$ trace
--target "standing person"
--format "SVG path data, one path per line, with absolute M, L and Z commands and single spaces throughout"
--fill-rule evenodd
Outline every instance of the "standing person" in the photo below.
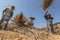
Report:
M 48 13 L 48 10 L 44 16 L 47 22 L 47 27 L 48 31 L 47 29 L 48 32 L 53 32 L 53 24 L 52 23 L 53 17 L 50 16 L 52 15 Z
M 7 27 L 7 25 L 10 19 L 13 15 L 13 10 L 14 12 L 15 8 L 16 7 L 12 6 L 9 8 L 4 9 L 2 14 L 2 18 L 0 22 L 0 26 L 5 20 L 5 23 L 6 21 L 5 26 L 2 27 L 2 29 L 6 29 Z

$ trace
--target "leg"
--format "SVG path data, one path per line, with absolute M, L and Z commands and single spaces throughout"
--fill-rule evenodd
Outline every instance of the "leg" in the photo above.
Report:
M 50 24 L 51 29 L 50 29 L 52 33 L 54 29 L 53 26 L 52 21 L 51 19 Z
M 49 32 L 49 22 L 47 20 L 47 32 Z
M 0 22 L 0 28 L 1 30 L 3 25 L 2 22 L 3 24 L 3 19 L 1 19 Z
M 0 21 L 0 26 L 2 24 L 3 20 L 2 18 Z
M 0 25 L 1 25 L 4 19 L 4 17 L 3 15 L 0 21 Z
M 8 20 L 6 24 L 5 25 L 4 31 L 5 30 L 6 30 L 9 20 Z
M 53 25 L 51 25 L 51 32 L 55 32 L 53 30 Z
M 2 28 L 4 30 L 6 30 L 7 26 L 7 25 L 9 21 L 6 21 L 6 22 Z
M 47 22 L 47 33 L 49 31 L 48 24 Z
M 51 23 L 51 32 L 54 32 L 54 30 L 52 22 Z
M 47 24 L 48 32 L 51 32 L 51 22 L 47 21 Z

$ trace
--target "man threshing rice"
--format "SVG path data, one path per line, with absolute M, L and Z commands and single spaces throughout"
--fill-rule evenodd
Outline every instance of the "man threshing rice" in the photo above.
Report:
M 53 17 L 50 16 L 52 15 L 48 13 L 48 10 L 44 16 L 47 22 L 47 27 L 48 31 L 47 29 L 48 32 L 53 32 L 53 24 L 52 23 Z
M 2 14 L 2 18 L 0 22 L 0 26 L 3 22 L 5 22 L 5 26 L 2 27 L 2 29 L 6 29 L 7 27 L 7 25 L 10 19 L 13 15 L 13 10 L 14 12 L 15 8 L 16 7 L 12 6 L 9 8 L 4 9 Z

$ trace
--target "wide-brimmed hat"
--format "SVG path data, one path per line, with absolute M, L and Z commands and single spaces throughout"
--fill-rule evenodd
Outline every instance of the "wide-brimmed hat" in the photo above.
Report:
M 33 17 L 31 17 L 29 18 L 35 20 L 35 18 Z

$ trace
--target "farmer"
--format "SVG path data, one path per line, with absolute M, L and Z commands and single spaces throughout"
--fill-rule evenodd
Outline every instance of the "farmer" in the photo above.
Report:
M 2 27 L 2 29 L 6 29 L 7 27 L 7 25 L 9 21 L 13 15 L 13 10 L 14 12 L 15 8 L 16 7 L 12 6 L 9 8 L 4 9 L 2 15 L 2 19 L 0 21 L 0 26 L 5 20 L 5 25 L 6 26 Z
M 53 32 L 53 24 L 52 23 L 53 17 L 50 16 L 52 15 L 48 13 L 48 10 L 44 16 L 47 22 L 47 27 L 48 31 L 47 29 L 48 32 Z
M 27 25 L 29 26 L 33 26 L 34 24 L 33 20 L 35 20 L 35 18 L 34 17 L 30 17 L 30 20 L 28 20 Z

